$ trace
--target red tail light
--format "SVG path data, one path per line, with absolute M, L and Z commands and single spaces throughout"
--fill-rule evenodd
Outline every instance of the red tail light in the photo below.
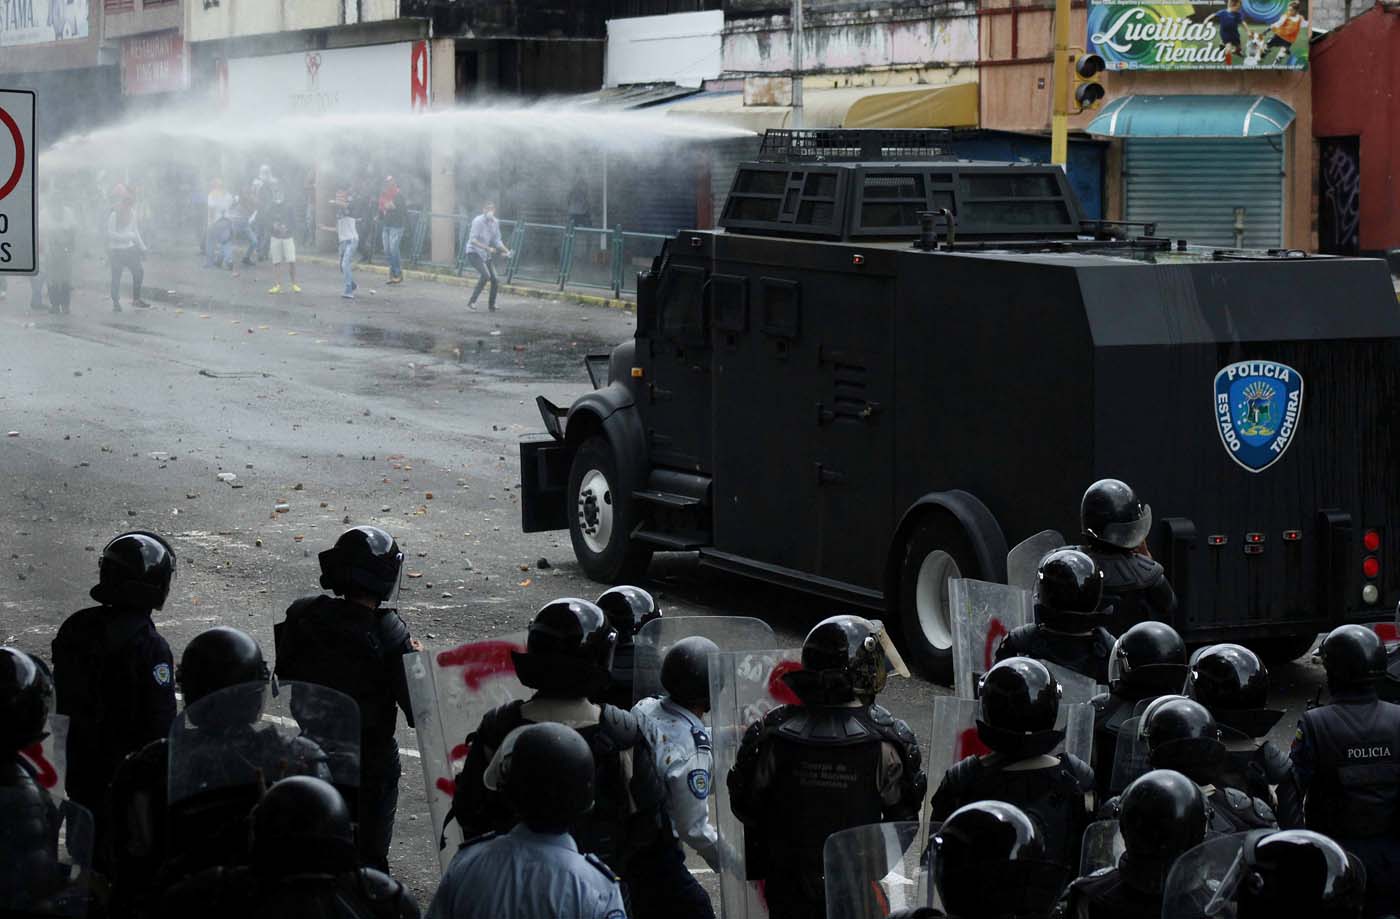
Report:
M 1364 549 L 1368 552 L 1373 553 L 1378 551 L 1381 545 L 1381 537 L 1377 530 L 1372 529 L 1365 532 L 1363 538 L 1363 543 Z
M 1374 556 L 1367 556 L 1363 562 L 1363 573 L 1368 578 L 1375 578 L 1379 575 L 1380 569 L 1380 561 Z

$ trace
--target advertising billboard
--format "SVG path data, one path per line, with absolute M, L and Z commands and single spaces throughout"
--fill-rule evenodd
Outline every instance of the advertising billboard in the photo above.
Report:
M 0 46 L 12 46 L 87 38 L 89 34 L 89 0 L 0 0 Z
M 1110 70 L 1209 70 L 1239 68 L 1278 70 L 1299 70 L 1307 68 L 1310 36 L 1307 0 L 1219 0 L 1190 4 L 1126 2 L 1122 0 L 1089 0 L 1087 50 L 1102 56 Z

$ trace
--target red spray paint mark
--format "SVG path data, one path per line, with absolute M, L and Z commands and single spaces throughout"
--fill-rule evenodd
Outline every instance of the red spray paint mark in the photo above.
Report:
M 470 748 L 469 744 L 463 743 L 453 747 L 450 752 L 450 758 L 454 761 L 459 760 L 463 760 L 467 757 Z
M 959 734 L 957 744 L 955 748 L 955 761 L 960 761 L 970 756 L 990 754 L 990 750 L 982 741 L 975 728 L 966 728 Z
M 56 788 L 58 781 L 58 775 L 54 766 L 47 761 L 41 743 L 37 742 L 19 751 L 39 770 L 37 778 L 41 786 L 47 789 Z
M 802 670 L 800 661 L 790 661 L 779 662 L 774 668 L 770 676 L 768 684 L 768 692 L 773 699 L 781 704 L 800 705 L 801 701 L 798 697 L 782 678 L 785 674 Z
M 995 652 L 1001 638 L 1005 637 L 1009 632 L 1005 625 L 997 618 L 993 618 L 989 624 L 984 646 L 983 671 L 990 669 L 994 661 Z
M 444 794 L 450 797 L 455 796 L 456 788 L 455 780 L 448 778 L 438 778 L 435 783 L 436 788 Z
M 515 672 L 511 652 L 524 652 L 523 647 L 507 641 L 493 640 L 466 644 L 438 653 L 437 665 L 444 668 L 459 666 L 464 668 L 463 679 L 468 689 L 477 690 L 485 678 Z

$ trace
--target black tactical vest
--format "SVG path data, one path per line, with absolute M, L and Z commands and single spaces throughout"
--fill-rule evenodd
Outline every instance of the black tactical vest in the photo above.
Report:
M 1077 869 L 1083 832 L 1091 817 L 1087 796 L 1090 792 L 1090 771 L 1086 764 L 1068 754 L 1061 754 L 1055 767 L 1009 770 L 1004 767 L 1012 764 L 996 753 L 981 757 L 968 757 L 950 769 L 945 780 L 950 797 L 959 806 L 981 800 L 994 800 L 1012 803 L 1034 817 L 1044 833 L 1048 860 L 1072 869 Z
M 1174 593 L 1166 581 L 1162 566 L 1154 560 L 1134 553 L 1108 552 L 1096 547 L 1080 547 L 1097 562 L 1104 576 L 1104 588 L 1099 610 L 1113 610 L 1111 631 L 1120 635 L 1128 628 L 1139 622 L 1151 620 L 1170 622 L 1176 605 Z
M 1162 894 L 1136 888 L 1128 883 L 1118 868 L 1108 868 L 1074 881 L 1068 892 L 1068 908 L 1063 914 L 1066 919 L 1151 919 L 1160 915 L 1162 910 Z
M 1028 657 L 1049 662 L 1094 679 L 1098 683 L 1108 683 L 1107 664 L 1114 642 L 1113 636 L 1102 627 L 1095 627 L 1086 634 L 1073 634 L 1058 632 L 1040 624 L 1033 623 L 1021 626 L 1011 631 L 998 647 L 995 657 L 998 661 L 1017 656 Z
M 1306 827 L 1315 831 L 1340 838 L 1367 838 L 1395 832 L 1400 805 L 1400 706 L 1372 699 L 1334 703 L 1305 712 L 1302 719 L 1314 745 L 1315 770 L 1305 801 Z

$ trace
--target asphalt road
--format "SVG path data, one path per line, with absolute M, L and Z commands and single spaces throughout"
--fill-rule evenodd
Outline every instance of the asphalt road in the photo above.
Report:
M 193 257 L 151 256 L 145 267 L 151 310 L 110 311 L 104 263 L 84 261 L 69 317 L 29 311 L 27 279 L 11 279 L 8 298 L 0 301 L 0 434 L 3 497 L 0 508 L 0 641 L 43 655 L 63 617 L 87 604 L 102 543 L 123 529 L 148 528 L 170 536 L 180 558 L 179 581 L 156 623 L 178 654 L 191 637 L 213 624 L 231 624 L 255 634 L 271 658 L 273 624 L 294 598 L 318 591 L 316 555 L 349 523 L 382 525 L 404 546 L 408 570 L 399 606 L 413 633 L 431 648 L 522 629 L 538 606 L 559 595 L 595 596 L 602 588 L 581 576 L 565 533 L 520 534 L 517 438 L 540 429 L 534 396 L 565 404 L 589 386 L 582 359 L 632 335 L 632 313 L 560 301 L 502 296 L 499 313 L 467 312 L 463 288 L 423 281 L 388 288 L 382 275 L 360 274 L 360 298 L 342 301 L 337 270 L 301 264 L 302 294 L 269 295 L 270 269 L 263 265 L 238 277 L 200 267 Z M 647 583 L 670 613 L 754 615 L 769 621 L 784 644 L 796 646 L 809 626 L 832 610 L 827 603 L 699 569 L 692 555 L 658 556 Z M 437 881 L 436 849 L 417 760 L 407 755 L 391 866 L 425 905 Z M 1273 738 L 1286 744 L 1298 711 L 1317 689 L 1321 668 L 1306 660 L 1274 670 L 1277 704 L 1289 708 Z M 921 681 L 893 681 L 881 700 L 925 734 L 939 689 Z M 400 728 L 400 746 L 415 751 L 413 731 Z

